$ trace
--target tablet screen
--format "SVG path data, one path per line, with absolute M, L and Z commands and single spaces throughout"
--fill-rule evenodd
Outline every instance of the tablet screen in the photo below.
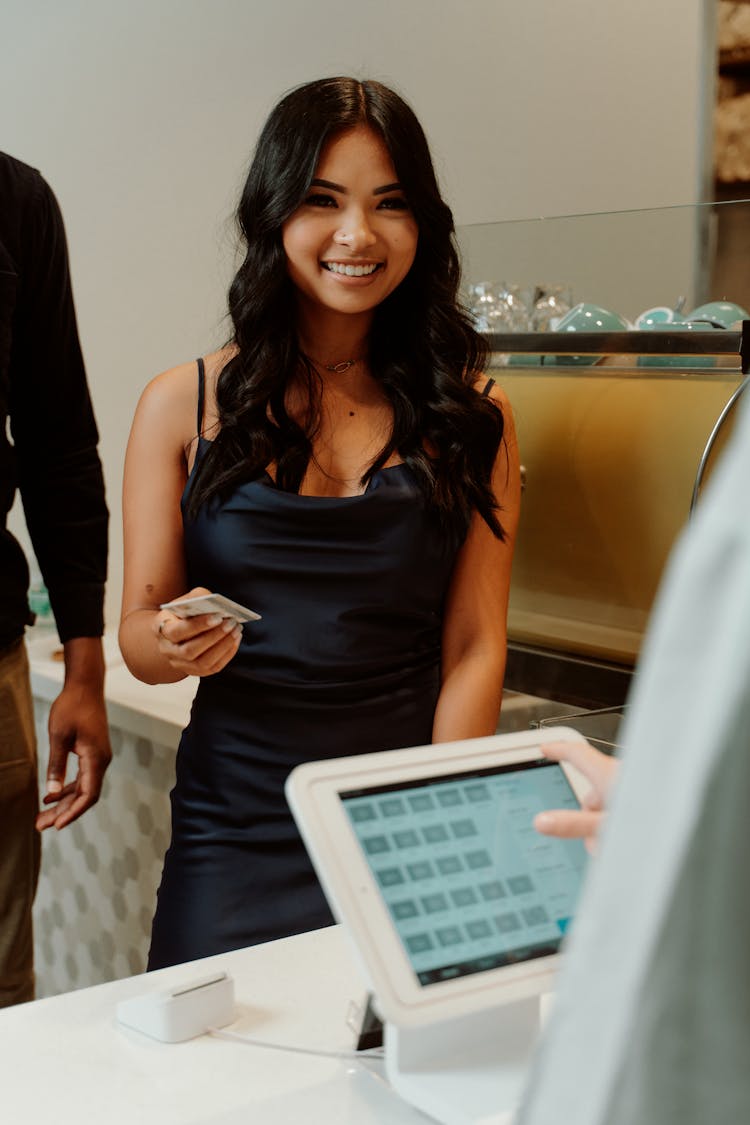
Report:
M 588 856 L 582 842 L 540 836 L 531 825 L 534 815 L 543 809 L 580 807 L 561 766 L 543 759 L 339 793 L 340 799 L 419 983 L 425 985 L 557 953 L 573 914 Z

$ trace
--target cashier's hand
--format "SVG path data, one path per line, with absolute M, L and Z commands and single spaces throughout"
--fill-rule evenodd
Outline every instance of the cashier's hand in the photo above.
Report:
M 538 814 L 533 821 L 534 828 L 542 834 L 565 838 L 582 838 L 590 854 L 595 853 L 597 837 L 602 823 L 605 808 L 615 781 L 619 766 L 616 760 L 598 751 L 587 742 L 583 739 L 573 742 L 562 741 L 545 744 L 540 748 L 543 755 L 553 761 L 566 761 L 576 768 L 592 785 L 583 800 L 581 811 L 563 810 L 548 810 Z
M 172 668 L 183 676 L 211 676 L 222 670 L 236 654 L 242 637 L 242 625 L 229 618 L 225 618 L 218 614 L 205 614 L 183 619 L 167 610 L 161 610 L 155 615 L 153 628 L 161 655 L 166 659 Z M 209 590 L 203 587 L 197 587 L 179 596 L 180 599 L 209 594 Z

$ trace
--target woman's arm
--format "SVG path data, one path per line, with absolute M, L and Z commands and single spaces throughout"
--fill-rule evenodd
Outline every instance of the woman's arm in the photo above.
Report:
M 134 676 L 148 683 L 174 682 L 188 675 L 208 675 L 220 670 L 236 654 L 241 633 L 234 623 L 207 615 L 184 620 L 158 608 L 162 602 L 207 591 L 203 587 L 188 591 L 180 503 L 188 472 L 187 451 L 195 448 L 197 373 L 195 364 L 187 364 L 160 375 L 148 385 L 138 404 L 127 448 L 123 485 L 124 565 L 123 601 L 119 639 L 124 660 Z
M 498 387 L 490 394 L 503 413 L 505 426 L 493 473 L 493 490 L 500 509 L 498 515 L 507 536 L 504 542 L 497 539 L 482 518 L 475 512 L 465 542 L 458 556 L 448 594 L 443 626 L 441 688 L 433 724 L 433 742 L 441 742 L 493 734 L 498 723 L 506 658 L 507 636 L 507 616 L 512 560 L 520 507 L 520 463 L 512 412 L 507 397 Z

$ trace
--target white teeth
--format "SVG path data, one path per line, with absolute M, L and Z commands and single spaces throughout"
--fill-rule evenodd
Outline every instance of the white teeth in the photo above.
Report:
M 378 268 L 378 264 L 356 266 L 335 262 L 323 262 L 323 266 L 331 272 L 348 276 L 364 276 L 372 274 Z

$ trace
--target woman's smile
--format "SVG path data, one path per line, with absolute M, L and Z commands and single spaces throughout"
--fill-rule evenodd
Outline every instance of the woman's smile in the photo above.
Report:
M 374 272 L 382 267 L 382 263 L 371 263 L 361 264 L 348 262 L 334 261 L 325 261 L 321 263 L 323 268 L 341 277 L 355 277 L 359 278 L 364 277 L 370 277 Z

